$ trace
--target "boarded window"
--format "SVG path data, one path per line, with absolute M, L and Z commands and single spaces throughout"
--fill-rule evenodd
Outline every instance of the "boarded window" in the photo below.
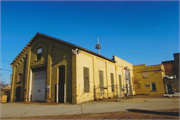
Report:
M 143 78 L 148 78 L 148 71 L 146 69 L 142 71 L 142 74 Z
M 86 93 L 90 91 L 89 88 L 89 68 L 85 67 L 84 68 L 84 92 L 86 92 Z
M 141 88 L 141 84 L 139 83 L 137 83 L 137 89 L 140 89 Z
M 114 75 L 115 74 L 111 73 L 111 83 L 112 91 L 114 91 Z
M 156 83 L 154 82 L 151 83 L 152 87 L 152 91 L 156 91 Z
M 17 82 L 21 82 L 22 80 L 22 74 L 21 73 L 18 75 Z
M 103 71 L 100 71 L 99 69 L 99 74 L 100 86 L 100 92 L 104 92 L 104 88 L 102 87 L 104 87 L 103 84 L 104 86 L 103 81 Z
M 37 60 L 40 60 L 42 55 L 42 48 L 38 48 L 40 49 L 37 49 Z

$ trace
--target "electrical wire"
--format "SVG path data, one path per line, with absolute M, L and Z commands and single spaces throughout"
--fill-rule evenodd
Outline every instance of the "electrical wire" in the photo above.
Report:
M 11 63 L 3 60 L 0 60 L 2 62 L 9 63 Z
M 0 70 L 11 71 L 13 70 L 1 69 Z

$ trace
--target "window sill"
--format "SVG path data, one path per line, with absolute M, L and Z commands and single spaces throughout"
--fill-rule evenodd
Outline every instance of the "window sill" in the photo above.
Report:
M 33 62 L 37 62 L 42 60 L 40 59 L 36 60 Z
M 16 84 L 20 84 L 22 82 L 20 81 L 21 82 L 16 82 Z
M 157 92 L 157 90 L 153 90 L 155 91 L 149 91 L 152 92 Z
M 91 92 L 84 92 L 84 94 L 89 94 Z

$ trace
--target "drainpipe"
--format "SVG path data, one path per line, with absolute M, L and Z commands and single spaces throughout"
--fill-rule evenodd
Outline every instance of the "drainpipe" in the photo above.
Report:
M 106 76 L 106 80 L 107 84 L 106 82 L 107 86 L 107 99 L 109 97 L 108 94 L 108 87 L 109 89 L 108 85 L 108 81 L 107 68 L 107 60 L 105 63 Z
M 66 84 L 64 84 L 64 103 L 66 103 Z
M 56 84 L 56 103 L 58 103 L 58 84 Z

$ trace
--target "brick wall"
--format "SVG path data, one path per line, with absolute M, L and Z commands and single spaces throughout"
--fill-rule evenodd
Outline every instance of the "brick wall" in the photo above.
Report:
M 161 63 L 164 65 L 165 72 L 165 75 L 174 75 L 175 73 L 174 65 L 174 61 L 166 61 Z
M 163 61 L 162 63 L 164 66 L 165 71 L 165 75 L 176 75 L 178 79 L 179 77 L 179 57 L 180 53 L 175 53 L 174 55 L 173 53 L 174 59 L 175 60 L 169 61 Z
M 175 73 L 178 78 L 179 78 L 179 57 L 180 53 L 175 53 L 174 56 L 174 65 L 176 70 Z

